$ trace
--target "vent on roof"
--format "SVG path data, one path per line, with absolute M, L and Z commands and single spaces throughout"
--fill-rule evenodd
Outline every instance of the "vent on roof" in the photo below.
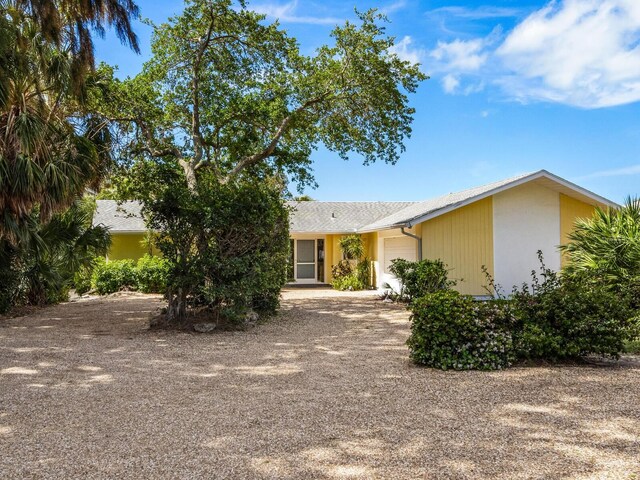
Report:
M 332 220 L 336 218 L 336 216 L 334 212 L 332 212 L 331 217 Z

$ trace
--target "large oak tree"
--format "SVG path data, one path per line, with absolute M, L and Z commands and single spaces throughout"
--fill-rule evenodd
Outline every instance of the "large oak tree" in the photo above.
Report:
M 209 208 L 224 191 L 233 196 L 257 181 L 282 186 L 287 178 L 301 185 L 312 184 L 311 152 L 321 144 L 345 159 L 356 153 L 367 164 L 377 161 L 395 163 L 404 149 L 403 141 L 410 135 L 413 113 L 408 97 L 426 77 L 415 64 L 403 60 L 393 53 L 394 39 L 385 34 L 382 16 L 373 11 L 357 14 L 359 20 L 336 27 L 331 33 L 332 43 L 321 47 L 311 56 L 301 54 L 297 43 L 276 23 L 267 23 L 264 16 L 249 10 L 245 3 L 228 0 L 189 0 L 182 14 L 155 28 L 152 43 L 153 56 L 137 77 L 122 81 L 110 79 L 95 100 L 115 125 L 114 136 L 120 140 L 118 156 L 124 160 L 126 174 L 121 177 L 121 192 L 144 201 L 153 227 L 164 230 L 163 251 L 173 265 L 167 296 L 169 300 L 168 320 L 183 321 L 189 297 L 194 305 L 237 305 L 237 300 L 212 294 L 220 282 L 230 282 L 218 274 L 221 266 L 229 266 L 237 279 L 261 276 L 264 271 L 274 271 L 272 264 L 254 265 L 244 273 L 236 268 L 243 258 L 258 259 L 267 252 L 257 241 L 250 245 L 243 241 L 262 228 L 273 233 L 273 244 L 284 245 L 283 252 L 269 252 L 270 259 L 286 252 L 286 235 L 278 223 L 268 224 L 271 210 L 264 210 L 265 225 L 221 225 L 209 216 L 232 219 L 243 217 Z M 233 249 L 223 248 L 223 238 L 234 238 L 234 245 L 242 244 L 244 254 L 232 255 Z M 280 262 L 284 275 L 274 272 L 272 285 L 278 292 L 284 278 L 285 262 Z M 257 291 L 242 296 L 264 299 L 264 291 Z M 256 208 L 268 207 L 269 192 Z M 230 290 L 244 289 L 247 285 L 239 280 Z M 263 289 L 266 282 L 253 282 Z M 112 74 L 106 66 L 101 73 Z
M 410 135 L 413 110 L 407 98 L 426 77 L 416 65 L 403 60 L 393 53 L 394 39 L 386 35 L 381 23 L 385 18 L 372 11 L 358 14 L 359 21 L 335 28 L 331 34 L 333 44 L 320 47 L 312 56 L 301 55 L 297 44 L 277 23 L 266 24 L 264 17 L 231 0 L 189 0 L 182 14 L 155 28 L 152 44 L 153 56 L 137 77 L 120 82 L 114 81 L 105 103 L 114 107 L 108 113 L 120 126 L 126 149 L 125 157 L 141 161 L 159 159 L 178 162 L 190 187 L 194 188 L 200 169 L 210 169 L 222 184 L 248 172 L 253 175 L 285 173 L 301 183 L 310 182 L 310 153 L 320 144 L 346 159 L 352 153 L 362 155 L 365 165 L 379 160 L 395 164 L 404 148 L 403 141 Z

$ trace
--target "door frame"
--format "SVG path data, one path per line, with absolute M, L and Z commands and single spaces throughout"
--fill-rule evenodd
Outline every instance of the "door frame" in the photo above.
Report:
M 318 278 L 318 240 L 324 240 L 325 244 L 325 263 L 326 261 L 326 235 L 314 234 L 297 234 L 290 237 L 293 241 L 294 245 L 293 258 L 293 266 L 294 278 L 292 284 L 310 284 L 319 283 Z M 298 240 L 314 240 L 314 277 L 312 278 L 298 279 Z

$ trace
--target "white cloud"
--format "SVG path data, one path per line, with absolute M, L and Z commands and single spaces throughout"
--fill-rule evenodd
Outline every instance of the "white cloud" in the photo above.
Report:
M 411 36 L 404 36 L 403 38 L 389 49 L 390 53 L 396 54 L 400 59 L 414 63 L 422 63 L 422 57 L 424 56 L 424 52 L 422 49 L 412 46 L 413 40 Z
M 297 14 L 298 0 L 293 0 L 284 4 L 276 3 L 271 3 L 251 4 L 251 9 L 257 12 L 278 20 L 283 23 L 299 23 L 308 24 L 331 25 L 339 24 L 344 22 L 344 20 L 336 17 L 326 17 L 299 15 Z
M 478 20 L 492 18 L 504 18 L 517 16 L 522 13 L 520 9 L 488 6 L 482 6 L 475 8 L 471 8 L 456 6 L 452 6 L 448 7 L 440 7 L 427 12 L 428 15 L 436 15 L 441 14 L 472 20 Z
M 580 181 L 589 179 L 610 177 L 629 176 L 640 175 L 640 164 L 621 168 L 606 170 L 596 172 L 586 175 L 580 177 L 575 180 Z
M 478 93 L 484 90 L 486 84 L 482 81 L 480 81 L 476 83 L 471 83 L 466 85 L 462 92 L 465 95 L 469 95 L 474 93 Z
M 428 57 L 433 60 L 428 65 L 435 75 L 442 74 L 442 82 L 445 93 L 457 93 L 468 95 L 483 90 L 486 83 L 482 77 L 485 67 L 491 56 L 491 46 L 500 38 L 501 30 L 498 26 L 490 35 L 486 37 L 467 40 L 456 39 L 449 42 L 438 41 L 436 48 L 428 52 Z M 463 76 L 467 80 L 466 85 L 461 89 Z
M 455 75 L 451 74 L 446 74 L 442 79 L 443 88 L 446 93 L 455 93 L 460 84 L 459 79 Z
M 504 37 L 496 30 L 486 37 L 438 43 L 429 56 L 435 60 L 434 71 L 454 75 L 459 82 L 454 91 L 461 93 L 473 93 L 469 88 L 458 88 L 467 78 L 472 78 L 476 86 L 488 83 L 498 85 L 511 98 L 522 101 L 548 101 L 586 108 L 596 108 L 618 105 L 640 101 L 640 0 L 561 0 L 552 2 L 532 13 Z M 441 10 L 457 15 L 480 15 L 481 12 L 449 7 Z M 486 16 L 500 14 L 489 9 L 484 11 Z
M 447 65 L 448 69 L 465 72 L 478 70 L 487 60 L 489 54 L 484 51 L 485 39 L 477 39 L 466 41 L 457 39 L 451 42 L 438 42 L 437 48 L 430 52 L 430 56 L 439 61 Z
M 393 13 L 406 7 L 407 3 L 406 0 L 398 0 L 385 6 L 379 8 L 378 11 L 383 14 L 385 15 L 389 15 Z
M 529 16 L 510 33 L 496 53 L 510 73 L 501 84 L 512 94 L 525 100 L 529 98 L 555 101 L 588 108 L 612 106 L 640 100 L 640 2 L 636 0 L 567 0 L 560 4 L 552 3 Z

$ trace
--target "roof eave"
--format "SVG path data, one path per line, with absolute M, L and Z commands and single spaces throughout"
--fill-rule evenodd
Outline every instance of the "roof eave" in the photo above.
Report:
M 477 195 L 443 208 L 418 216 L 405 220 L 404 226 L 411 226 L 437 217 L 480 200 L 487 198 L 507 190 L 540 178 L 546 178 L 577 192 L 599 204 L 603 204 L 610 207 L 619 208 L 620 205 L 612 201 L 583 188 L 545 170 L 541 170 Z

